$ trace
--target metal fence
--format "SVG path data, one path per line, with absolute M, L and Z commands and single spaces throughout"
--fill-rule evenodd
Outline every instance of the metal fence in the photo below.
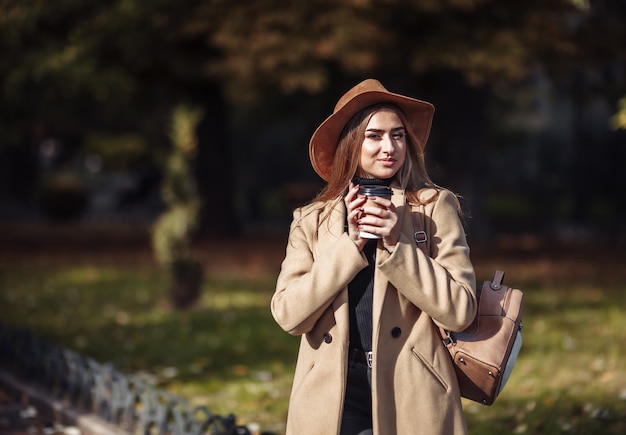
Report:
M 132 434 L 187 435 L 251 435 L 246 427 L 236 425 L 235 415 L 221 416 L 214 414 L 205 406 L 192 407 L 184 399 L 155 388 L 137 377 L 122 374 L 109 364 L 103 364 L 64 348 L 56 346 L 35 336 L 31 331 L 0 324 L 0 366 L 20 379 L 77 408 L 96 414 L 106 421 Z

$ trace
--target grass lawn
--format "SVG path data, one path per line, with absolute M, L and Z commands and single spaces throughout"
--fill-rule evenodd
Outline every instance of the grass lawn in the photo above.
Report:
M 126 374 L 141 372 L 151 375 L 157 385 L 197 404 L 202 404 L 219 414 L 235 413 L 242 423 L 259 422 L 263 430 L 282 432 L 299 339 L 282 332 L 271 317 L 269 303 L 284 250 L 283 242 L 274 240 L 261 243 L 241 241 L 229 245 L 225 242 L 209 242 L 198 247 L 207 267 L 202 299 L 197 307 L 187 312 L 172 311 L 166 302 L 167 280 L 146 249 L 70 251 L 3 252 L 0 258 L 0 321 L 29 328 L 39 336 L 102 362 L 109 361 Z M 518 363 L 504 392 L 491 408 L 464 401 L 471 434 L 626 434 L 626 253 L 617 250 L 563 247 L 548 250 L 517 241 L 513 250 L 504 245 L 493 253 L 477 248 L 473 253 L 479 279 L 488 279 L 496 267 L 506 270 L 506 282 L 522 289 L 525 295 L 524 344 Z

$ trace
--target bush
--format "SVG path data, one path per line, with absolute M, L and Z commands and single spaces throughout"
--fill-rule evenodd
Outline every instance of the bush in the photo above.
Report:
M 188 308 L 199 298 L 203 273 L 200 262 L 193 255 L 190 248 L 193 236 L 197 229 L 201 202 L 197 191 L 196 182 L 192 174 L 191 165 L 194 158 L 197 144 L 195 130 L 201 115 L 199 111 L 182 106 L 174 110 L 170 135 L 172 142 L 172 150 L 167 160 L 161 190 L 167 209 L 158 219 L 153 230 L 153 248 L 158 261 L 167 268 L 170 276 L 170 301 L 175 308 Z

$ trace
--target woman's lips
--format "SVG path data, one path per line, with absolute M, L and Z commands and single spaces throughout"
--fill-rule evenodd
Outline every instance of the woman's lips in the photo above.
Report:
M 385 166 L 392 166 L 395 164 L 396 160 L 394 159 L 380 159 L 379 162 Z

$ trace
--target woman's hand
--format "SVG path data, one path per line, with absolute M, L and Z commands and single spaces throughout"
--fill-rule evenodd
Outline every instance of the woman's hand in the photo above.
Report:
M 358 222 L 363 213 L 363 206 L 367 199 L 366 197 L 359 198 L 358 195 L 359 186 L 350 182 L 348 191 L 344 199 L 344 200 L 346 206 L 347 214 L 348 234 L 360 250 L 362 250 L 367 240 L 360 237 L 359 234 L 360 231 Z
M 382 197 L 370 197 L 369 200 L 374 201 L 377 205 L 366 205 L 367 198 L 358 198 L 358 190 L 359 186 L 355 186 L 351 183 L 347 194 L 345 200 L 347 210 L 348 232 L 350 236 L 360 249 L 362 249 L 367 240 L 363 238 L 359 237 L 359 232 L 363 231 L 381 236 L 383 245 L 387 251 L 392 252 L 396 245 L 400 234 L 400 228 L 398 224 L 398 217 L 396 209 L 390 199 Z

